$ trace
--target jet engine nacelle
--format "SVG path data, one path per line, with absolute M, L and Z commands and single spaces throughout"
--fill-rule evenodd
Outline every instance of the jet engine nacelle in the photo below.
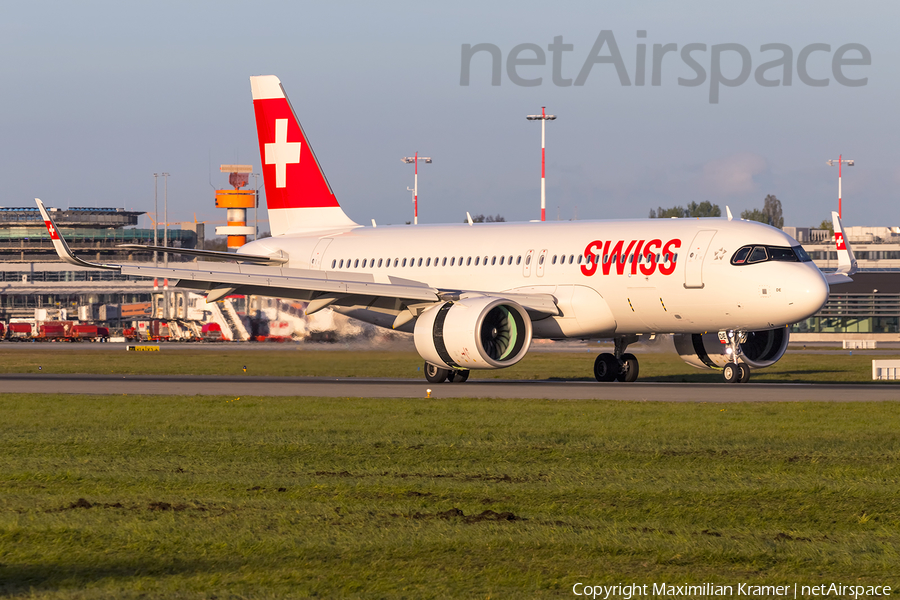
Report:
M 696 367 L 718 369 L 733 361 L 727 351 L 729 346 L 720 341 L 717 333 L 705 334 L 675 334 L 674 339 L 676 350 L 684 361 Z M 741 361 L 753 369 L 771 366 L 781 358 L 787 349 L 790 334 L 785 326 L 780 328 L 747 332 L 745 341 L 741 343 Z
M 529 349 L 532 337 L 532 323 L 525 309 L 515 302 L 497 297 L 478 296 L 439 304 L 429 308 L 419 315 L 414 327 L 414 340 L 417 351 L 427 362 L 444 369 L 495 369 L 509 367 L 520 361 Z

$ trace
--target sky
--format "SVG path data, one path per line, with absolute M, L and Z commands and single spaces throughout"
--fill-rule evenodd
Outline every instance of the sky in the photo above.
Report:
M 204 221 L 224 225 L 225 211 L 214 208 L 214 188 L 228 188 L 222 163 L 260 164 L 248 77 L 270 73 L 279 76 L 343 209 L 358 223 L 399 224 L 412 220 L 413 167 L 400 160 L 417 152 L 434 160 L 419 173 L 419 222 L 463 222 L 466 213 L 500 215 L 513 222 L 540 218 L 540 124 L 524 119 L 544 107 L 559 118 L 547 124 L 547 220 L 645 218 L 651 210 L 707 200 L 735 213 L 761 207 L 767 193 L 781 199 L 786 225 L 816 226 L 837 208 L 837 169 L 825 163 L 841 155 L 856 162 L 843 172 L 844 225 L 900 225 L 900 130 L 900 47 L 895 43 L 900 4 L 868 1 L 760 2 L 749 3 L 636 1 L 393 3 L 347 2 L 22 2 L 5 4 L 0 26 L 0 173 L 4 182 L 0 206 L 32 206 L 35 196 L 56 207 L 114 207 L 154 212 L 154 173 L 168 172 L 168 221 Z M 499 54 L 499 85 L 493 85 L 492 55 L 487 49 L 473 54 L 466 68 L 464 46 L 491 45 Z M 769 67 L 761 76 L 777 85 L 758 84 L 759 66 L 790 54 L 790 66 Z M 654 46 L 676 49 L 658 57 L 654 86 Z M 645 51 L 644 85 L 638 85 L 641 50 Z M 558 37 L 572 49 L 552 51 Z M 609 57 L 619 55 L 626 80 Z M 164 191 L 160 179 L 157 199 L 162 213 Z

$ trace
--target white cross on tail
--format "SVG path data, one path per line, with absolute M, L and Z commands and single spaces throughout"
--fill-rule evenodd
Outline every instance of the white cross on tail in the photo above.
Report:
M 265 164 L 274 164 L 276 169 L 276 188 L 284 188 L 286 185 L 286 164 L 298 164 L 300 160 L 301 142 L 287 142 L 288 119 L 275 119 L 275 142 L 265 144 Z

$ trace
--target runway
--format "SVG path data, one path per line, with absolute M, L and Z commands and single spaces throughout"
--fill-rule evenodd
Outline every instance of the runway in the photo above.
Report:
M 697 402 L 836 401 L 900 401 L 900 384 L 811 384 L 769 383 L 728 384 L 722 383 L 668 383 L 646 382 L 601 384 L 593 381 L 515 381 L 503 380 L 434 384 L 416 380 L 364 378 L 347 378 L 199 376 L 13 374 L 0 375 L 0 391 L 10 393 L 97 394 L 119 395 L 124 394 L 246 396 L 293 396 L 405 398 L 425 398 L 430 388 L 432 398 L 498 398 Z

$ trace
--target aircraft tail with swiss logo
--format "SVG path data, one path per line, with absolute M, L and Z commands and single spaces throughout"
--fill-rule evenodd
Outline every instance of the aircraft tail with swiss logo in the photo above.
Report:
M 340 230 L 359 226 L 348 217 L 341 208 L 297 118 L 278 78 L 269 75 L 250 77 L 251 87 L 259 140 L 260 152 L 271 232 L 273 236 L 295 233 L 311 233 L 317 231 Z

